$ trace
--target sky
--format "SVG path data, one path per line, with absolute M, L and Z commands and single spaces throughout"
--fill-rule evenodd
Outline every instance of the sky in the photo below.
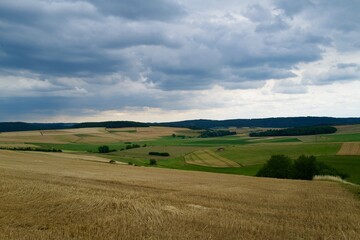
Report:
M 299 1 L 277 0 L 109 0 L 0 0 L 0 121 L 57 122 L 71 122 L 125 120 L 148 122 L 159 122 L 192 119 L 222 119 L 309 116 L 360 117 L 360 0 L 303 0 Z

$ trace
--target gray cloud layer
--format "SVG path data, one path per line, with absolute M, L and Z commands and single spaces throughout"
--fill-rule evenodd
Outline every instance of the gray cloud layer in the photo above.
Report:
M 221 86 L 226 89 L 240 89 L 259 88 L 272 78 L 280 82 L 274 91 L 285 93 L 303 93 L 306 85 L 324 85 L 338 81 L 359 79 L 359 64 L 351 62 L 341 62 L 322 73 L 305 72 L 301 86 L 292 85 L 289 79 L 297 77 L 298 65 L 322 60 L 328 48 L 340 52 L 358 52 L 360 47 L 360 16 L 357 11 L 360 7 L 360 1 L 311 0 L 294 2 L 285 0 L 261 1 L 191 1 L 159 0 L 109 1 L 91 0 L 75 1 L 61 0 L 57 1 L 15 0 L 11 1 L 0 1 L 0 58 L 1 114 L 9 116 L 33 111 L 31 107 L 13 108 L 21 102 L 45 112 L 49 109 L 93 109 L 102 110 L 149 106 L 169 109 L 169 102 L 174 101 L 173 108 L 193 91 L 209 89 L 215 86 Z M 42 97 L 48 104 L 40 104 Z M 183 108 L 193 107 L 189 104 Z

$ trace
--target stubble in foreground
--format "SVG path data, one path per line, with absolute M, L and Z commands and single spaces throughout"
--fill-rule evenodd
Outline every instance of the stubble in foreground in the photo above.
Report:
M 116 165 L 79 159 L 61 158 L 62 154 L 54 155 L 4 151 L 0 151 L 0 239 L 360 239 L 360 201 L 340 184 L 327 182 L 278 180 L 229 175 Z

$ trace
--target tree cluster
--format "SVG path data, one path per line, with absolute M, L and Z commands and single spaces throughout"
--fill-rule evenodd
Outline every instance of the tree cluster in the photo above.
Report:
M 282 155 L 273 155 L 266 163 L 258 172 L 255 176 L 263 177 L 267 177 L 287 179 L 293 179 L 312 180 L 315 175 L 326 175 L 339 176 L 343 179 L 349 177 L 346 173 L 342 173 L 322 162 L 318 162 L 314 156 L 308 156 L 302 155 L 297 159 L 293 162 L 288 156 Z
M 48 152 L 62 152 L 62 150 L 60 149 L 51 148 L 51 149 L 38 148 L 32 147 L 0 147 L 0 149 L 5 150 L 22 151 L 31 151 Z
M 178 137 L 177 138 L 185 139 L 187 137 L 184 135 L 177 135 L 174 133 L 173 132 L 172 137 L 174 138 Z
M 232 135 L 236 135 L 236 132 L 225 130 L 207 130 L 203 132 L 202 132 L 200 136 L 198 137 L 200 138 L 204 138 L 219 137 Z
M 126 145 L 125 149 L 129 150 L 128 149 L 138 148 L 142 147 L 138 144 L 128 144 L 130 145 Z
M 105 145 L 103 146 L 98 147 L 98 152 L 101 153 L 109 153 L 110 151 L 109 147 Z
M 157 160 L 155 159 L 150 159 L 149 161 L 149 165 L 157 165 Z
M 162 156 L 170 156 L 170 154 L 166 152 L 149 152 L 149 155 Z
M 106 122 L 89 122 L 79 123 L 72 126 L 74 128 L 88 128 L 97 127 L 114 128 L 118 128 L 137 127 L 149 127 L 150 125 L 146 123 L 135 122 L 131 121 L 108 121 Z
M 282 129 L 272 129 L 264 131 L 256 131 L 250 132 L 249 136 L 252 137 L 256 137 L 275 136 L 293 136 L 308 135 L 325 134 L 329 134 L 334 133 L 338 130 L 334 127 L 330 126 L 312 126 L 310 127 L 297 127 Z

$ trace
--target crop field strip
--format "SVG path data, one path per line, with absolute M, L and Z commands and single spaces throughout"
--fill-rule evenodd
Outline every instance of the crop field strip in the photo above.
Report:
M 148 127 L 144 128 L 133 128 L 113 129 L 108 131 L 104 128 L 83 128 L 77 129 L 55 130 L 34 131 L 16 132 L 8 132 L 0 134 L 0 143 L 4 142 L 21 143 L 52 143 L 56 144 L 75 143 L 111 143 L 121 141 L 140 141 L 159 138 L 165 136 L 170 136 L 174 133 L 180 132 L 184 132 L 184 129 L 180 128 L 154 127 Z
M 199 166 L 218 167 L 240 167 L 240 165 L 235 162 L 232 161 L 222 157 L 218 155 L 210 150 L 206 149 L 208 150 L 202 150 L 196 151 L 185 156 L 185 161 L 190 164 L 201 165 Z
M 165 169 L 115 165 L 55 157 L 51 155 L 38 155 L 38 153 L 18 153 L 22 156 L 13 156 L 14 152 L 1 150 L 0 168 L 0 239 L 101 239 L 225 239 L 300 239 L 357 239 L 360 234 L 360 201 L 346 189 L 337 183 L 317 181 L 298 181 L 258 178 L 221 174 L 182 171 Z
M 350 143 L 343 143 L 341 147 L 341 148 L 337 154 L 338 155 L 356 155 L 360 156 L 360 142 L 352 142 Z
M 9 159 L 9 161 L 13 161 L 17 159 L 23 159 L 27 158 L 34 159 L 36 163 L 37 162 L 43 162 L 47 160 L 48 159 L 52 159 L 60 161 L 64 159 L 78 161 L 78 160 L 85 161 L 89 161 L 107 163 L 109 162 L 109 159 L 101 157 L 89 155 L 75 154 L 64 153 L 42 152 L 30 152 L 16 151 L 0 150 L 0 158 Z

